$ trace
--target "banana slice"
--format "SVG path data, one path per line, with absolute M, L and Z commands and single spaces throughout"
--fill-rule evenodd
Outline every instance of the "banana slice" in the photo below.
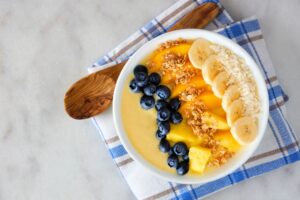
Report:
M 227 72 L 223 71 L 218 74 L 217 75 L 214 79 L 212 85 L 212 90 L 215 95 L 220 98 L 222 98 L 228 86 L 227 84 L 229 80 L 229 74 L 228 76 Z
M 214 79 L 217 75 L 219 73 L 222 71 L 223 71 L 224 68 L 220 62 L 218 61 L 217 56 L 213 55 L 212 55 L 208 57 L 203 64 L 202 71 L 203 78 L 205 82 L 211 85 L 212 85 Z
M 249 144 L 255 140 L 257 133 L 257 122 L 256 118 L 252 117 L 243 117 L 236 120 L 231 129 L 232 136 L 235 138 L 238 143 L 242 145 L 246 145 Z
M 232 127 L 232 126 L 236 120 L 242 117 L 244 113 L 244 105 L 241 99 L 236 99 L 238 100 L 233 101 L 231 105 L 229 107 L 226 114 L 227 122 L 230 127 Z
M 237 85 L 232 85 L 228 87 L 225 92 L 222 99 L 222 106 L 225 111 L 226 111 L 230 108 L 229 107 L 233 101 L 238 99 L 240 96 L 240 92 Z
M 196 68 L 202 69 L 202 66 L 204 62 L 210 54 L 214 53 L 213 52 L 210 48 L 211 43 L 209 41 L 202 38 L 199 39 L 193 42 L 192 46 L 190 48 L 188 53 L 189 59 L 192 65 Z

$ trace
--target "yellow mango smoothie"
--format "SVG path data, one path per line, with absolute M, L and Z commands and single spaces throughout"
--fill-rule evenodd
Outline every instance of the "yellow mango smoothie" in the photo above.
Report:
M 259 111 L 259 104 L 257 100 L 257 93 L 256 89 L 247 90 L 248 84 L 253 84 L 251 74 L 245 71 L 242 61 L 227 49 L 200 38 L 194 41 L 179 39 L 163 43 L 135 67 L 133 72 L 128 78 L 122 92 L 121 105 L 121 114 L 123 126 L 127 135 L 133 146 L 143 158 L 156 167 L 162 170 L 180 175 L 200 175 L 224 164 L 239 151 L 241 146 L 251 143 L 255 138 L 257 130 L 257 120 L 254 115 Z M 227 68 L 235 62 L 239 62 L 233 74 Z M 239 78 L 239 69 L 247 77 Z M 249 106 L 249 97 L 252 106 Z

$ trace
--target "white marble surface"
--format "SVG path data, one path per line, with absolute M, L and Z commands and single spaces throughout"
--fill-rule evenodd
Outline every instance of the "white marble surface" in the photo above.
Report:
M 85 66 L 91 65 L 101 54 L 115 45 L 165 8 L 172 4 L 175 0 L 143 0 L 98 0 L 82 1 L 60 0 L 29 1 L 15 0 L 8 1 L 0 0 L 0 111 L 1 115 L 0 126 L 0 200 L 55 199 L 122 199 L 134 199 L 134 197 L 118 172 L 96 131 L 90 121 L 76 121 L 71 119 L 64 113 L 63 104 L 64 93 L 71 83 L 86 74 Z M 300 0 L 283 1 L 253 0 L 223 0 L 225 5 L 235 19 L 255 15 L 259 17 L 271 56 L 276 67 L 281 82 L 291 99 L 287 104 L 289 118 L 296 133 L 300 138 L 300 109 L 297 104 L 300 100 L 299 86 L 300 68 L 300 22 Z M 299 163 L 298 163 L 240 184 L 213 195 L 207 199 L 251 200 L 255 194 L 256 199 L 300 199 L 300 176 Z

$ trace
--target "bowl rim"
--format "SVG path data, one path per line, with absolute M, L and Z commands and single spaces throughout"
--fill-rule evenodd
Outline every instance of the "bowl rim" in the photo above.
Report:
M 258 66 L 251 56 L 243 48 L 233 41 L 217 33 L 200 29 L 184 29 L 165 33 L 147 42 L 134 53 L 129 59 L 122 70 L 117 81 L 114 93 L 112 107 L 114 125 L 121 142 L 124 146 L 130 156 L 136 161 L 153 174 L 165 180 L 183 184 L 196 184 L 205 183 L 219 179 L 233 172 L 243 165 L 253 154 L 262 140 L 266 129 L 269 112 L 269 101 L 266 83 Z M 214 175 L 208 176 L 201 175 L 199 176 L 178 176 L 176 173 L 172 174 L 160 169 L 149 162 L 139 153 L 135 149 L 131 143 L 123 127 L 120 108 L 121 108 L 121 101 L 123 88 L 125 87 L 123 83 L 128 79 L 129 69 L 132 72 L 133 67 L 146 56 L 148 51 L 152 48 L 152 51 L 160 44 L 168 40 L 172 40 L 181 38 L 186 39 L 196 39 L 201 37 L 220 45 L 225 46 L 244 59 L 247 65 L 251 70 L 257 84 L 261 105 L 261 112 L 259 116 L 259 125 L 258 136 L 254 142 L 246 146 L 250 148 L 245 152 L 245 156 L 242 156 L 240 160 L 228 166 L 226 170 L 220 171 Z

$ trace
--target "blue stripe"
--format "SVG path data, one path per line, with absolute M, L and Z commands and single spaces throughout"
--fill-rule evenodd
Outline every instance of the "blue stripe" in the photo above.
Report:
M 282 148 L 282 146 L 277 134 L 276 133 L 276 132 L 270 120 L 268 120 L 268 122 L 269 126 L 272 131 L 274 137 L 278 145 L 280 150 L 282 151 L 280 152 L 284 155 L 282 156 L 285 156 L 285 152 L 281 150 Z M 287 164 L 287 161 L 286 162 Z
M 272 100 L 279 97 L 283 97 L 283 93 L 282 89 L 280 85 L 276 85 L 276 86 L 269 88 L 268 90 L 269 100 L 271 105 L 272 101 L 270 100 Z
M 225 28 L 217 32 L 220 34 L 224 36 L 226 36 L 227 35 L 226 30 Z
M 192 193 L 194 196 L 196 200 L 198 197 L 192 185 L 190 185 L 192 192 Z
M 233 22 L 232 21 L 232 20 L 227 18 L 225 14 L 224 13 L 220 13 L 217 17 L 216 19 L 219 23 L 223 25 L 227 25 Z
M 251 178 L 259 175 L 276 169 L 281 167 L 285 165 L 285 159 L 289 160 L 289 164 L 300 160 L 300 153 L 299 151 L 290 155 L 265 163 L 252 167 L 246 170 L 249 175 L 249 178 Z M 196 188 L 195 189 L 195 190 L 199 197 L 203 197 L 224 187 L 231 185 L 230 182 L 227 177 L 225 177 L 215 181 L 202 185 Z M 237 183 L 248 179 L 244 176 L 242 176 L 243 172 L 242 171 L 238 171 L 231 174 L 232 177 L 238 177 L 237 181 L 234 183 Z
M 279 109 L 275 109 L 271 111 L 270 112 L 270 116 L 274 122 L 275 126 L 276 124 L 277 131 L 275 132 L 279 132 L 282 140 L 283 140 L 285 146 L 291 144 L 295 142 L 291 139 L 291 136 L 289 130 L 288 131 L 287 127 L 283 121 L 283 117 L 279 111 Z M 289 153 L 294 153 L 295 149 L 296 148 L 290 148 L 289 151 Z
M 249 39 L 247 39 L 247 43 L 240 45 L 244 48 L 242 49 L 245 49 L 255 61 L 258 65 L 259 65 L 259 64 L 256 58 L 253 53 L 252 54 L 251 48 L 249 44 Z
M 237 170 L 231 174 L 230 175 L 232 178 L 234 183 L 236 183 L 240 182 L 245 179 L 246 179 L 245 172 L 244 174 L 243 169 L 239 169 Z
M 188 186 L 183 186 L 185 187 L 182 187 L 179 191 L 178 199 L 182 199 L 186 200 L 191 199 L 195 199 L 193 194 L 192 194 L 190 190 L 189 192 Z
M 285 120 L 288 127 L 289 131 L 291 134 L 295 142 L 297 141 L 296 135 L 295 134 L 293 130 L 290 125 L 286 119 L 285 117 L 284 120 Z M 296 147 L 298 151 L 300 150 L 299 147 L 298 141 Z
M 230 34 L 230 37 L 233 38 L 234 38 L 234 40 L 238 42 L 238 41 L 242 41 L 246 39 L 244 32 L 242 29 L 242 28 L 239 23 L 235 23 L 237 24 L 233 24 L 229 27 L 227 29 Z
M 241 168 L 243 169 L 242 172 L 244 172 L 245 175 L 247 179 L 248 178 L 250 177 L 247 172 L 245 165 L 243 164 Z
M 254 19 L 250 21 L 243 21 L 244 26 L 248 33 L 251 32 L 256 31 L 261 29 L 257 19 Z
M 230 180 L 226 177 L 219 179 L 215 181 L 207 183 L 198 187 L 194 189 L 199 197 L 201 197 L 213 192 L 227 186 L 231 185 L 231 184 Z
M 127 154 L 127 153 L 124 147 L 122 146 L 124 145 L 119 145 L 110 149 L 109 150 L 111 154 L 111 155 L 114 159 L 122 156 L 126 154 Z
M 270 171 L 278 168 L 282 166 L 286 165 L 285 159 L 289 161 L 289 163 L 292 163 L 299 160 L 300 158 L 300 154 L 299 152 L 295 152 L 295 153 L 289 155 L 282 158 L 276 159 L 276 160 L 261 164 L 257 166 L 255 166 L 251 168 L 247 169 L 249 175 L 250 173 L 251 177 L 253 177 Z

